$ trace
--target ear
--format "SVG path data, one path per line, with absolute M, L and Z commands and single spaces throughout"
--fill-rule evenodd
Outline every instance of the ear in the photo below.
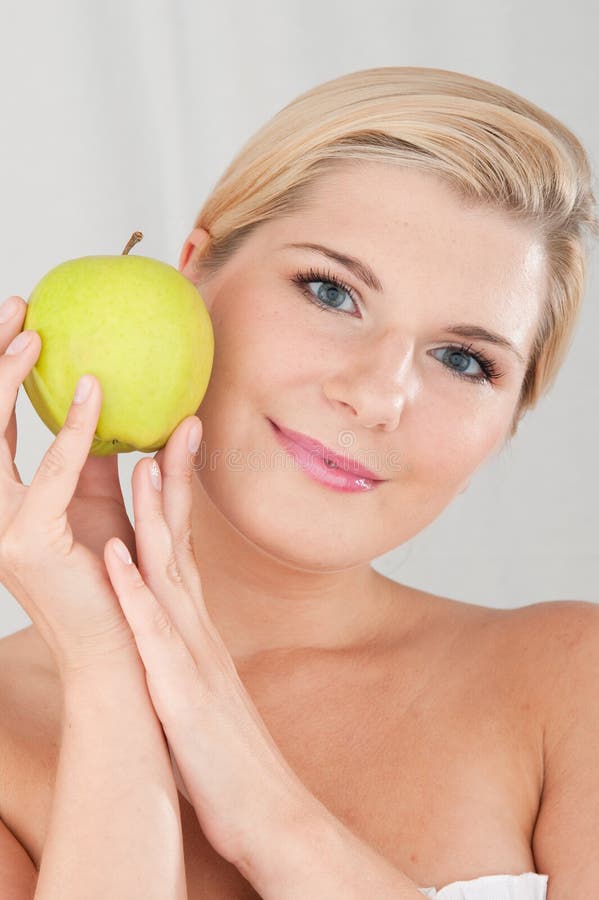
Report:
M 210 233 L 202 227 L 196 227 L 188 236 L 181 251 L 179 259 L 178 268 L 181 273 L 189 277 L 194 274 L 191 264 L 193 260 L 194 253 L 201 251 L 211 238 Z

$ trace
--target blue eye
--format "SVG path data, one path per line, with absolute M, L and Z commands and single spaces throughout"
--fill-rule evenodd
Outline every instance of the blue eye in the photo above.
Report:
M 339 278 L 335 277 L 329 272 L 318 271 L 312 268 L 305 272 L 299 272 L 292 278 L 292 282 L 298 286 L 302 292 L 317 308 L 334 312 L 338 310 L 345 313 L 350 312 L 342 308 L 344 301 L 342 294 L 347 294 L 355 307 L 357 301 L 353 290 Z M 503 373 L 498 370 L 494 361 L 488 357 L 481 351 L 472 352 L 471 346 L 461 345 L 437 348 L 443 351 L 443 366 L 449 373 L 470 383 L 485 384 L 493 383 L 502 377 Z M 477 363 L 483 374 L 465 374 L 468 364 L 461 369 L 455 368 L 453 364 L 447 364 L 446 359 L 453 361 L 461 356 L 468 356 Z M 315 295 L 310 286 L 314 284 L 321 284 Z
M 471 346 L 461 345 L 439 348 L 443 353 L 443 360 L 448 359 L 452 360 L 461 357 L 469 356 L 471 360 L 474 360 L 482 371 L 482 374 L 465 374 L 468 364 L 460 369 L 455 368 L 451 365 L 447 366 L 452 374 L 467 380 L 481 383 L 492 382 L 502 377 L 502 373 L 498 371 L 493 360 L 489 359 L 480 351 L 475 353 L 471 352 Z
M 342 294 L 347 294 L 355 306 L 356 298 L 352 289 L 338 278 L 334 278 L 331 274 L 310 269 L 306 272 L 298 272 L 292 279 L 293 283 L 297 284 L 311 302 L 323 309 L 336 310 L 341 308 L 344 302 Z M 310 286 L 314 284 L 321 284 L 315 295 Z M 345 308 L 341 312 L 349 312 Z

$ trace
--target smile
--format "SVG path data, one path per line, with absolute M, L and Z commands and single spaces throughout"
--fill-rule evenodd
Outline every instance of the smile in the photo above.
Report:
M 269 419 L 278 442 L 299 464 L 302 471 L 315 480 L 331 489 L 348 492 L 359 492 L 370 491 L 384 480 L 375 477 L 370 471 L 359 465 L 354 461 L 335 454 L 313 439 L 299 433 L 282 428 Z

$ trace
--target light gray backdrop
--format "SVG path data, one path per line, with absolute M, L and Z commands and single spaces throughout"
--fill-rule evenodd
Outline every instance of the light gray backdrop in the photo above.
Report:
M 346 72 L 377 66 L 414 65 L 453 69 L 502 84 L 546 108 L 572 128 L 589 151 L 596 172 L 599 156 L 597 13 L 585 0 L 481 3 L 477 0 L 429 3 L 424 0 L 252 0 L 223 0 L 201 3 L 182 0 L 55 0 L 51 3 L 0 0 L 0 199 L 0 299 L 15 293 L 27 298 L 38 280 L 58 262 L 83 255 L 120 252 L 132 231 L 140 228 L 146 236 L 138 251 L 176 265 L 182 243 L 205 196 L 242 143 L 277 110 L 310 87 Z M 508 608 L 545 600 L 578 599 L 599 602 L 598 355 L 599 325 L 597 251 L 575 339 L 555 388 L 522 425 L 510 449 L 480 470 L 469 487 L 432 525 L 406 545 L 376 560 L 375 567 L 396 580 L 469 602 Z M 20 435 L 16 461 L 27 484 L 52 438 L 21 389 L 16 407 Z M 0 585 L 0 637 L 27 626 L 31 620 Z M 120 457 L 121 475 L 131 516 L 130 475 L 140 453 Z

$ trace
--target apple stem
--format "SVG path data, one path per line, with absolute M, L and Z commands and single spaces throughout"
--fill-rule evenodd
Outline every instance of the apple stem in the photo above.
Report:
M 139 231 L 135 231 L 130 238 L 121 255 L 127 255 L 132 248 L 136 244 L 143 238 L 143 234 Z

